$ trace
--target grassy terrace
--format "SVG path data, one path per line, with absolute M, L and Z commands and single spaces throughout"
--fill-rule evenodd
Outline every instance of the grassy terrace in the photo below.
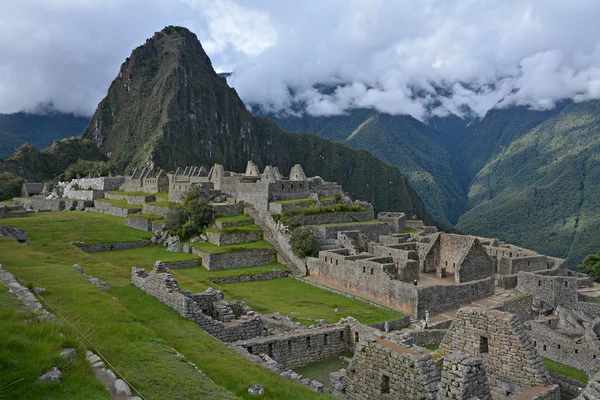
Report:
M 102 202 L 104 203 L 108 203 L 116 207 L 122 208 L 125 209 L 142 209 L 142 205 L 132 205 L 128 204 L 126 200 L 116 200 L 106 199 L 102 198 L 104 199 L 97 199 L 96 201 Z
M 170 271 L 173 276 L 178 280 L 182 289 L 190 290 L 195 293 L 206 290 L 209 287 L 221 289 L 222 285 L 218 285 L 211 282 L 208 278 L 222 278 L 234 276 L 248 276 L 271 272 L 275 269 L 287 270 L 287 266 L 277 263 L 267 264 L 267 265 L 210 271 L 202 267 L 197 268 L 175 269 Z
M 191 246 L 196 249 L 208 253 L 215 254 L 219 254 L 231 252 L 240 251 L 260 249 L 271 249 L 272 247 L 270 243 L 266 241 L 262 240 L 260 241 L 250 242 L 241 244 L 237 244 L 224 246 L 217 246 L 210 243 L 191 243 Z
M 114 191 L 109 191 L 106 193 L 115 195 L 132 196 L 142 196 L 146 197 L 151 196 L 155 196 L 157 200 L 158 199 L 168 200 L 168 193 L 156 193 L 136 192 Z
M 124 219 L 100 214 L 79 212 L 41 213 L 18 220 L 2 219 L 0 223 L 27 230 L 28 237 L 32 239 L 29 244 L 20 244 L 9 238 L 0 238 L 0 263 L 24 283 L 47 288 L 43 297 L 52 310 L 64 316 L 89 338 L 95 347 L 148 399 L 199 398 L 206 399 L 255 398 L 247 393 L 248 388 L 258 382 L 265 386 L 265 399 L 325 399 L 325 396 L 265 370 L 238 356 L 224 344 L 205 333 L 197 324 L 184 319 L 168 307 L 130 284 L 131 264 L 117 256 L 125 252 L 114 251 L 115 260 L 107 260 L 106 254 L 96 253 L 87 254 L 67 244 L 69 240 L 98 241 L 134 240 L 130 234 L 143 235 L 147 233 L 124 227 Z M 29 350 L 13 345 L 5 346 L 4 333 L 23 331 L 17 321 L 2 320 L 0 332 L 0 364 L 22 357 Z M 25 380 L 0 392 L 0 398 L 7 394 L 6 398 L 68 398 L 45 390 L 42 395 L 19 395 L 32 389 L 29 381 Z M 86 377 L 77 377 L 79 384 L 68 397 L 72 399 L 93 399 L 106 397 L 96 396 L 93 388 L 88 385 L 82 390 Z M 87 273 L 100 278 L 113 286 L 104 293 L 71 267 L 75 263 L 80 264 Z M 214 383 L 204 377 L 174 354 L 173 348 L 186 356 L 186 360 L 195 363 Z M 58 325 L 67 338 L 71 335 L 80 336 L 63 325 Z M 77 369 L 77 374 L 86 375 L 84 364 Z M 39 335 L 35 338 L 41 344 L 46 335 Z M 145 254 L 136 256 L 130 254 L 131 259 L 145 258 Z M 1 383 L 10 374 L 4 372 L 0 377 Z M 69 390 L 64 383 L 58 390 Z M 64 378 L 69 379 L 68 370 Z
M 583 371 L 573 367 L 552 360 L 544 357 L 542 357 L 545 364 L 548 370 L 571 378 L 586 384 L 588 383 L 588 378 L 587 374 Z
M 219 217 L 215 218 L 215 222 L 219 221 L 220 222 L 245 222 L 252 223 L 254 222 L 252 218 L 247 214 L 242 214 L 238 215 L 229 217 Z
M 148 219 L 159 222 L 164 222 L 165 220 L 166 219 L 162 216 L 157 215 L 153 214 L 130 214 L 129 217 L 136 218 L 141 218 Z
M 36 317 L 19 304 L 12 294 L 8 293 L 6 287 L 0 284 L 0 354 L 0 369 L 4 372 L 0 373 L 0 399 L 39 399 L 43 398 L 61 400 L 110 399 L 102 384 L 96 379 L 89 364 L 85 359 L 85 353 L 75 338 L 68 332 L 64 332 L 59 325 L 52 323 L 27 323 L 27 320 Z M 36 383 L 37 378 L 55 366 L 59 368 L 63 375 L 63 383 Z M 72 361 L 63 360 L 59 355 L 62 348 L 77 348 L 77 358 Z M 61 332 L 68 334 L 61 338 Z
M 410 227 L 406 227 L 399 233 L 418 233 L 421 231 Z
M 231 233 L 246 231 L 261 231 L 261 228 L 257 225 L 246 225 L 242 226 L 222 229 L 213 228 L 209 228 L 205 229 L 206 232 L 210 232 L 226 234 Z
M 283 200 L 275 201 L 272 203 L 281 204 L 288 204 L 305 203 L 307 202 L 316 203 L 316 200 L 311 198 L 300 198 L 302 199 Z

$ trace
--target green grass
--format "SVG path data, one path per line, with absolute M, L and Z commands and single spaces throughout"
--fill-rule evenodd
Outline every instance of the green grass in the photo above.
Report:
M 160 221 L 165 221 L 165 218 L 162 216 L 157 215 L 153 214 L 131 214 L 127 216 L 129 217 L 138 218 L 152 219 L 151 220 L 159 222 Z
M 327 392 L 329 392 L 330 388 L 329 373 L 338 371 L 343 368 L 347 368 L 348 364 L 340 359 L 340 356 L 345 356 L 351 358 L 353 357 L 353 353 L 347 352 L 337 356 L 331 357 L 323 360 L 299 367 L 293 369 L 296 373 L 301 374 L 304 378 L 308 378 L 320 382 L 324 385 Z
M 0 399 L 63 399 L 67 400 L 110 399 L 102 384 L 96 379 L 92 370 L 85 358 L 85 352 L 77 340 L 60 324 L 50 322 L 26 323 L 36 315 L 27 312 L 7 290 L 4 286 L 0 284 L 0 355 Z M 57 366 L 63 375 L 63 383 L 36 383 L 37 378 L 52 368 Z M 63 348 L 75 348 L 78 356 L 73 360 L 64 360 L 59 354 Z
M 307 325 L 315 323 L 303 319 L 307 318 L 322 318 L 328 323 L 338 322 L 340 318 L 351 316 L 363 323 L 370 324 L 398 318 L 404 316 L 400 312 L 380 309 L 337 294 L 320 289 L 292 278 L 281 278 L 276 280 L 225 284 L 212 286 L 223 291 L 228 299 L 243 300 L 256 311 L 262 313 L 268 313 L 279 312 Z M 335 313 L 334 308 L 339 308 L 341 312 Z
M 70 212 L 55 212 L 28 214 L 27 217 L 15 219 L 0 219 L 0 224 L 18 229 L 24 229 L 28 236 L 34 243 L 38 243 L 51 248 L 62 245 L 71 241 L 80 241 L 87 244 L 110 243 L 118 241 L 137 241 L 151 238 L 152 233 L 138 230 L 124 225 L 124 218 L 96 213 L 88 213 L 81 211 L 72 211 Z
M 355 221 L 357 222 L 348 222 L 336 223 L 320 224 L 316 224 L 312 226 L 343 226 L 364 225 L 374 225 L 381 224 L 383 223 L 377 220 L 373 220 L 371 221 L 367 221 L 361 222 Z
M 438 345 L 428 344 L 424 346 L 422 346 L 432 351 L 434 351 L 438 350 L 439 346 Z
M 219 217 L 215 218 L 215 222 L 254 222 L 252 218 L 247 214 L 242 214 L 238 215 L 229 217 Z
M 281 204 L 290 204 L 303 203 L 307 202 L 316 203 L 316 200 L 315 200 L 311 198 L 300 198 L 302 199 L 283 200 L 275 201 L 272 203 Z
M 96 201 L 102 202 L 104 203 L 108 203 L 116 207 L 122 208 L 125 209 L 142 209 L 142 205 L 134 205 L 128 204 L 126 200 L 116 200 L 106 199 L 102 198 L 104 199 L 97 199 Z
M 115 195 L 132 196 L 143 196 L 145 197 L 154 196 L 158 199 L 163 199 L 167 200 L 168 198 L 168 193 L 156 193 L 136 192 L 114 191 L 109 191 L 106 193 Z
M 178 280 L 181 288 L 195 293 L 206 290 L 209 287 L 220 288 L 220 286 L 209 281 L 209 278 L 222 278 L 234 276 L 248 276 L 271 272 L 274 269 L 288 270 L 287 266 L 277 263 L 267 264 L 267 265 L 210 271 L 203 267 L 179 269 L 174 269 L 169 272 Z
M 235 227 L 222 229 L 212 228 L 208 228 L 204 231 L 211 232 L 225 234 L 229 234 L 238 232 L 249 231 L 261 231 L 262 229 L 257 225 L 245 225 L 243 226 Z
M 225 246 L 217 246 L 210 243 L 191 243 L 191 246 L 196 249 L 207 253 L 216 254 L 220 254 L 230 252 L 243 251 L 247 250 L 262 249 L 268 249 L 272 248 L 271 244 L 267 241 L 261 240 L 262 241 L 257 241 L 240 244 L 229 245 Z
M 410 227 L 406 227 L 399 233 L 419 233 L 420 231 L 416 229 Z
M 583 371 L 573 367 L 552 360 L 545 357 L 542 357 L 545 364 L 548 370 L 571 378 L 586 384 L 588 383 L 588 378 L 587 374 Z
M 162 200 L 164 201 L 147 202 L 147 204 L 154 206 L 168 207 L 172 204 L 174 205 L 178 203 L 173 203 L 167 200 Z

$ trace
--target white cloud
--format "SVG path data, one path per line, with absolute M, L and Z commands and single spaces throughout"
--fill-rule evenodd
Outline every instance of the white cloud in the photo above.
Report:
M 316 115 L 339 114 L 352 107 L 372 107 L 391 114 L 407 113 L 422 119 L 431 114 L 461 113 L 467 108 L 481 116 L 498 103 L 502 106 L 525 105 L 540 109 L 551 107 L 560 99 L 570 98 L 581 101 L 600 97 L 600 26 L 596 20 L 600 12 L 600 2 L 552 0 L 416 0 L 406 1 L 382 0 L 255 0 L 251 2 L 235 0 L 21 0 L 3 5 L 0 26 L 0 113 L 34 108 L 39 102 L 52 101 L 61 110 L 90 114 L 104 95 L 120 64 L 133 48 L 167 25 L 184 25 L 197 34 L 217 70 L 236 71 L 229 81 L 247 104 L 261 104 L 264 109 L 290 112 L 294 104 L 303 103 L 307 112 Z M 324 85 L 333 89 L 320 92 L 314 88 Z

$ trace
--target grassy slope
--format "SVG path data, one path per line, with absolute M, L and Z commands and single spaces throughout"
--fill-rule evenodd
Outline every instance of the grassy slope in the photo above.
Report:
M 544 364 L 545 364 L 548 370 L 571 378 L 586 384 L 588 383 L 588 378 L 587 374 L 583 371 L 567 365 L 552 360 L 547 358 L 543 357 Z
M 96 379 L 90 366 L 85 357 L 85 352 L 78 342 L 62 324 L 49 322 L 37 323 L 27 323 L 34 315 L 26 311 L 8 291 L 5 286 L 0 285 L 0 354 L 0 399 L 38 399 L 73 400 L 110 399 L 102 384 Z M 53 367 L 58 367 L 63 377 L 62 383 L 36 383 L 37 378 Z M 76 348 L 77 356 L 75 360 L 64 360 L 59 353 L 64 348 Z

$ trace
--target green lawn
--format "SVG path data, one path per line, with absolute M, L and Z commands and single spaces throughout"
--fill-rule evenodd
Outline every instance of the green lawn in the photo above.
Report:
M 254 222 L 252 218 L 247 214 L 242 214 L 238 215 L 229 217 L 219 217 L 215 218 L 215 223 L 216 221 L 223 222 L 247 222 L 251 223 Z
M 420 231 L 416 229 L 410 227 L 406 227 L 399 233 L 419 233 Z
M 221 278 L 233 276 L 248 276 L 271 272 L 274 269 L 288 270 L 286 265 L 276 263 L 266 265 L 210 271 L 203 267 L 194 268 L 176 269 L 171 270 L 171 274 L 179 281 L 180 288 L 190 291 L 194 293 L 206 290 L 209 287 L 220 288 L 220 285 L 216 285 L 207 279 L 212 278 Z
M 422 346 L 432 351 L 434 351 L 438 350 L 439 346 L 437 345 L 429 344 L 424 346 Z
M 214 254 L 218 254 L 230 252 L 250 250 L 257 249 L 268 249 L 272 248 L 271 244 L 267 241 L 261 240 L 262 241 L 257 241 L 240 244 L 236 244 L 224 246 L 217 246 L 210 243 L 200 243 L 202 242 L 191 243 L 191 246 L 196 249 L 204 252 Z
M 316 200 L 315 200 L 311 198 L 300 198 L 302 199 L 283 200 L 278 201 L 274 201 L 273 203 L 280 204 L 289 204 L 304 203 L 309 202 L 316 203 Z
M 101 198 L 103 199 L 97 199 L 96 201 L 102 202 L 104 203 L 108 203 L 116 207 L 122 208 L 125 209 L 142 209 L 142 205 L 136 205 L 128 204 L 126 200 L 117 200 L 107 199 Z
M 548 370 L 571 378 L 586 384 L 588 383 L 588 378 L 587 374 L 583 371 L 578 369 L 547 358 L 546 357 L 542 357 L 545 364 Z
M 261 231 L 262 229 L 257 225 L 246 225 L 242 226 L 222 229 L 212 228 L 208 228 L 204 231 L 218 233 L 227 234 L 246 231 Z
M 324 385 L 327 392 L 329 392 L 330 388 L 329 373 L 338 371 L 343 368 L 347 368 L 348 364 L 340 359 L 340 356 L 336 356 L 306 365 L 294 368 L 294 372 L 300 374 L 305 378 L 318 381 Z M 341 355 L 349 358 L 353 358 L 353 353 L 347 352 Z
M 34 323 L 25 322 L 36 317 L 24 309 L 2 284 L 0 286 L 0 354 L 0 399 L 59 399 L 69 400 L 110 399 L 102 384 L 96 379 L 92 370 L 85 358 L 85 352 L 76 339 L 60 324 L 50 322 Z M 48 371 L 53 367 L 58 367 L 63 377 L 63 383 L 36 383 L 37 378 Z M 59 354 L 63 348 L 77 348 L 77 358 L 71 361 L 63 359 Z

